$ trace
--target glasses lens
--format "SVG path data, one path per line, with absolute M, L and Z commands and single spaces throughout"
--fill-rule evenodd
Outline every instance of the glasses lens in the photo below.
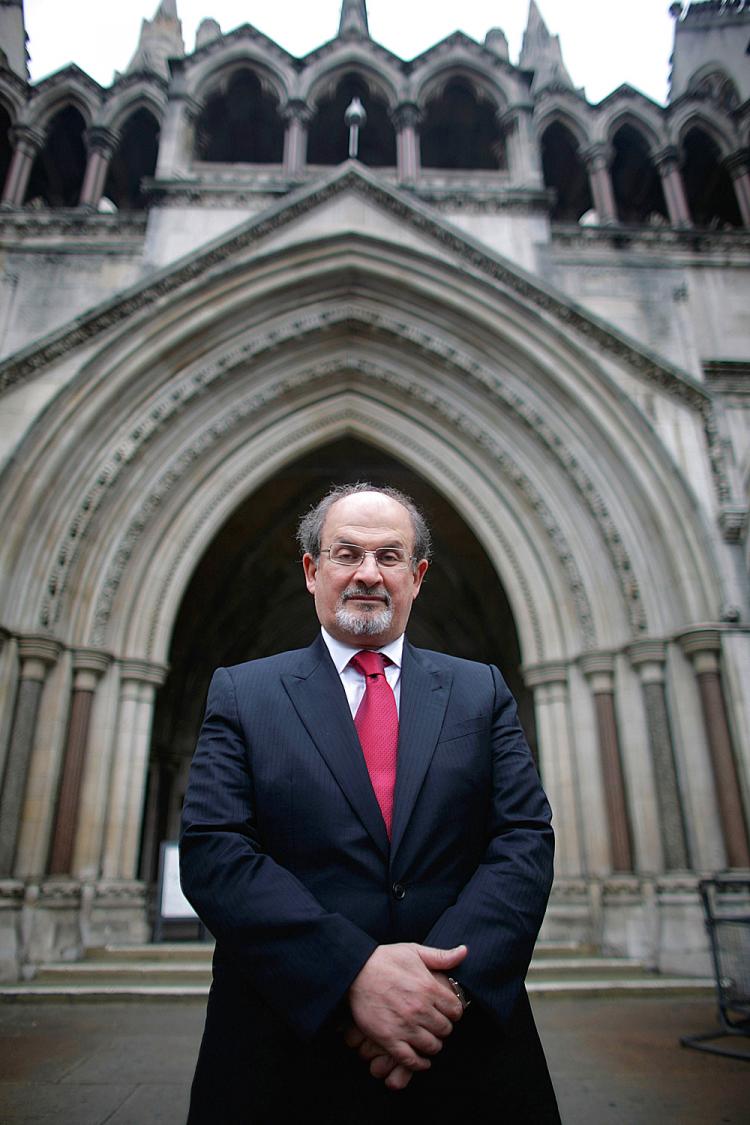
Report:
M 404 566 L 407 561 L 406 553 L 403 549 L 392 547 L 383 547 L 370 552 L 356 545 L 344 543 L 334 543 L 329 550 L 330 560 L 340 565 L 355 567 L 361 565 L 365 557 L 370 553 L 374 555 L 377 565 L 384 568 Z

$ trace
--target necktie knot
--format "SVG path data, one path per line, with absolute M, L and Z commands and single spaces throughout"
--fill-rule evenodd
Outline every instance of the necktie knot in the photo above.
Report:
M 364 676 L 384 675 L 384 671 L 386 659 L 382 653 L 370 650 L 363 650 L 356 654 L 350 661 L 351 665 Z

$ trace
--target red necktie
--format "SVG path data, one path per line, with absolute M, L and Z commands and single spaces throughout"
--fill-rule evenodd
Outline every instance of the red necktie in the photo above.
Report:
M 355 655 L 349 663 L 365 676 L 365 693 L 359 706 L 354 720 L 375 794 L 385 822 L 389 840 L 391 835 L 393 800 L 396 776 L 398 733 L 398 714 L 394 694 L 385 676 L 384 670 L 386 658 L 380 653 L 364 650 Z

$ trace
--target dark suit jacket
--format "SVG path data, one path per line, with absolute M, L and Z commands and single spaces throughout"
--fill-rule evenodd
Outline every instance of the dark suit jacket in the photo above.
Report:
M 456 974 L 475 1002 L 456 1029 L 473 1024 L 483 1041 L 502 1037 L 521 1020 L 524 1036 L 536 1038 L 522 986 L 551 886 L 553 847 L 550 812 L 506 685 L 495 668 L 405 646 L 402 666 L 398 770 L 390 847 L 365 765 L 342 684 L 321 636 L 308 648 L 215 672 L 184 805 L 181 860 L 183 890 L 216 939 L 213 991 L 196 1081 L 205 1095 L 230 1081 L 228 1074 L 246 1061 L 237 1084 L 258 1090 L 266 1083 L 270 1099 L 279 1057 L 287 1057 L 294 1076 L 297 1058 L 307 1057 L 310 1082 L 330 1046 L 332 1074 L 344 1058 L 355 1081 L 367 1068 L 341 1044 L 336 1027 L 349 986 L 378 943 L 413 941 L 446 948 L 465 942 L 470 952 Z M 240 1114 L 239 1100 L 225 1120 L 265 1120 Z M 238 1059 L 227 1059 L 238 1034 L 243 1043 Z M 427 1085 L 427 1076 L 416 1075 L 407 1092 Z M 263 1059 L 248 1083 L 249 1057 Z

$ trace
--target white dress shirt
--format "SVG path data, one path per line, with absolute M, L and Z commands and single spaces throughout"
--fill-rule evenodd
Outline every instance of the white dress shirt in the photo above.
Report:
M 349 664 L 352 657 L 363 650 L 363 646 L 352 646 L 339 641 L 330 635 L 325 629 L 321 627 L 322 636 L 340 677 L 346 693 L 352 716 L 355 716 L 365 691 L 364 676 Z M 404 638 L 403 634 L 388 644 L 373 650 L 381 653 L 389 659 L 391 663 L 385 665 L 385 676 L 394 693 L 397 708 L 400 712 L 400 683 Z

